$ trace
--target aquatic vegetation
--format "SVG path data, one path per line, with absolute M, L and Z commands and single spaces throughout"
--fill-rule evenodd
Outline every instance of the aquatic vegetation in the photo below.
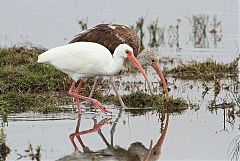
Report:
M 172 98 L 171 96 L 168 102 L 165 97 L 161 97 L 157 95 L 151 96 L 145 93 L 138 91 L 139 92 L 132 93 L 128 95 L 123 96 L 122 98 L 126 105 L 127 106 L 130 108 L 125 110 L 130 111 L 132 111 L 137 112 L 135 111 L 139 109 L 142 110 L 156 110 L 162 112 L 180 112 L 185 110 L 188 108 L 188 104 L 187 101 L 181 98 Z
M 159 39 L 156 37 L 158 37 L 160 32 L 160 28 L 158 26 L 158 20 L 151 22 L 149 26 L 148 25 L 148 29 L 150 36 L 150 40 L 148 45 L 151 47 L 159 47 Z
M 6 100 L 5 102 L 2 98 L 0 101 L 0 114 L 2 122 L 2 125 L 7 122 L 8 113 L 9 105 Z
M 47 98 L 46 92 L 52 92 L 52 90 L 56 91 L 55 95 L 58 95 L 58 92 L 64 91 L 69 82 L 68 81 L 68 77 L 48 66 L 40 66 L 36 61 L 38 55 L 44 51 L 44 49 L 31 48 L 23 47 L 14 47 L 12 48 L 6 48 L 0 49 L 0 77 L 1 81 L 0 85 L 1 93 L 0 98 L 1 106 L 1 114 L 5 113 L 14 112 L 23 112 L 27 110 L 35 111 L 42 106 L 42 107 L 46 107 L 50 103 Z M 42 94 L 41 97 L 39 97 L 40 93 Z
M 4 131 L 2 127 L 0 130 L 0 160 L 6 160 L 6 157 L 7 155 L 10 151 L 9 147 L 6 145 L 6 133 L 5 135 Z
M 209 104 L 208 108 L 211 112 L 218 109 L 233 109 L 235 105 L 233 102 L 226 103 L 226 102 L 221 103 L 217 104 L 215 103 L 217 102 L 211 101 Z
M 180 113 L 186 110 L 187 108 L 188 110 L 189 105 L 186 100 L 185 100 L 182 98 L 176 98 L 170 97 L 169 101 L 167 101 L 164 97 L 164 99 L 162 98 L 158 98 L 155 103 L 154 101 L 154 106 L 157 111 L 164 112 L 176 113 Z
M 145 35 L 143 30 L 144 22 L 144 17 L 142 17 L 138 18 L 138 20 L 134 23 L 136 23 L 136 27 L 135 25 L 131 26 L 136 32 L 138 35 L 140 39 L 140 41 L 141 49 L 139 50 L 143 50 L 144 48 L 143 39 L 144 35 Z
M 196 15 L 192 16 L 192 26 L 194 43 L 194 47 L 201 48 L 209 48 L 209 43 L 207 37 L 207 28 L 208 24 L 207 26 L 209 20 L 209 16 L 204 14 L 198 14 L 200 15 Z
M 193 61 L 187 64 L 182 64 L 170 70 L 166 71 L 166 73 L 170 74 L 174 77 L 182 79 L 188 79 L 193 80 L 191 79 L 210 80 L 214 80 L 217 78 L 223 78 L 230 77 L 236 79 L 237 79 L 238 69 L 237 71 L 238 59 L 240 58 L 236 58 L 231 62 L 227 64 L 222 63 L 218 63 L 215 61 L 211 59 L 206 60 L 208 61 L 202 62 Z
M 208 48 L 212 45 L 210 44 L 212 43 L 215 48 L 217 47 L 217 43 L 221 41 L 222 41 L 222 23 L 221 21 L 217 19 L 217 15 L 209 16 L 211 15 L 203 14 L 196 14 L 198 15 L 194 15 L 190 18 L 189 19 L 190 24 L 192 24 L 192 35 L 193 47 L 200 48 Z M 209 39 L 210 35 L 213 39 L 213 42 L 211 42 L 210 38 Z
M 168 24 L 166 28 L 166 24 L 161 26 L 158 23 L 158 19 L 145 26 L 147 17 L 140 16 L 133 25 L 129 24 L 130 27 L 135 30 L 139 37 L 141 46 L 141 50 L 143 50 L 146 44 L 150 47 L 158 47 L 160 46 L 165 47 L 176 48 L 176 51 L 181 51 L 182 47 L 180 46 L 180 42 L 179 40 L 183 37 L 180 37 L 179 31 L 181 19 L 177 18 L 175 24 Z M 192 47 L 197 48 L 206 48 L 213 47 L 217 48 L 218 43 L 222 41 L 222 21 L 217 18 L 217 15 L 200 14 L 196 14 L 189 17 L 185 17 L 189 20 L 189 24 L 192 29 L 190 36 L 190 40 L 188 40 L 192 42 Z M 78 21 L 81 30 L 87 29 L 88 18 L 84 18 Z M 147 37 L 149 37 L 149 41 L 147 43 L 143 41 L 145 40 L 147 31 L 149 34 Z
M 136 93 L 132 93 L 129 95 L 124 95 L 122 98 L 125 104 L 130 107 L 136 107 L 140 108 L 151 107 L 152 105 L 152 98 L 150 98 L 148 94 L 141 92 L 134 92 Z
M 40 160 L 41 156 L 41 146 L 38 145 L 35 149 L 36 150 L 34 150 L 32 145 L 30 143 L 28 147 L 25 151 L 25 153 L 27 154 L 23 155 L 19 153 L 17 153 L 18 157 L 17 161 L 18 160 L 19 160 L 23 158 L 27 158 L 28 157 L 32 159 L 30 160 L 33 160 L 40 161 L 41 159 Z
M 87 28 L 88 18 L 84 18 L 86 19 L 79 20 L 78 23 L 80 25 L 80 29 L 83 30 L 87 29 L 88 27 Z
M 222 33 L 222 22 L 217 19 L 217 15 L 214 15 L 213 17 L 212 24 L 210 30 L 211 31 L 209 31 L 213 38 L 213 43 L 215 48 L 217 48 L 217 42 L 220 42 L 221 41 L 223 36 Z

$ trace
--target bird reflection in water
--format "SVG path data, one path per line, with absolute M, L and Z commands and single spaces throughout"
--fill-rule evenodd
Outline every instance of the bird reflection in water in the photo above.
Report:
M 118 116 L 113 122 L 110 132 L 111 139 L 110 144 L 102 132 L 101 129 L 105 124 L 111 120 L 110 118 L 105 118 L 98 122 L 95 118 L 93 127 L 87 130 L 81 131 L 80 130 L 81 119 L 81 115 L 79 116 L 75 132 L 69 135 L 72 144 L 75 150 L 72 154 L 64 157 L 57 161 L 62 161 L 69 160 L 67 161 L 82 160 L 89 160 L 120 161 L 157 161 L 160 156 L 163 143 L 166 136 L 169 122 L 169 113 L 162 113 L 162 121 L 166 120 L 165 121 L 165 125 L 159 138 L 153 146 L 153 140 L 151 140 L 149 148 L 147 148 L 140 142 L 136 142 L 132 143 L 128 149 L 124 149 L 119 146 L 114 145 L 114 135 L 117 124 L 122 114 L 123 109 L 120 109 Z M 82 135 L 93 133 L 93 132 L 97 132 L 107 147 L 107 148 L 95 151 L 93 151 L 87 146 L 86 146 L 81 138 Z M 79 150 L 74 140 L 75 136 L 82 147 L 83 153 Z
M 110 118 L 105 118 L 103 119 L 99 122 L 98 123 L 96 119 L 93 119 L 94 123 L 93 127 L 91 129 L 85 130 L 80 132 L 79 130 L 80 128 L 81 116 L 79 116 L 77 120 L 77 124 L 75 132 L 71 134 L 70 135 L 69 137 L 74 148 L 76 150 L 78 149 L 75 143 L 74 138 L 75 136 L 81 145 L 83 149 L 83 152 L 93 152 L 86 146 L 85 146 L 80 136 L 86 134 L 92 133 L 94 132 L 98 132 L 102 126 L 108 122 L 108 121 L 112 119 Z

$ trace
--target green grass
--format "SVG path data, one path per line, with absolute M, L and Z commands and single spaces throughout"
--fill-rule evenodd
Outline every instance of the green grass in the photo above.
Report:
M 165 97 L 161 97 L 157 95 L 154 95 L 152 96 L 145 93 L 140 92 L 136 92 L 128 95 L 123 96 L 122 98 L 126 106 L 134 110 L 134 108 L 139 109 L 144 109 L 151 107 L 151 108 L 160 112 L 175 112 L 179 113 L 187 109 L 188 108 L 188 104 L 187 101 L 181 98 L 172 98 L 171 96 L 168 102 Z
M 166 73 L 171 74 L 175 77 L 182 79 L 192 79 L 211 80 L 215 80 L 215 78 L 223 78 L 230 77 L 234 79 L 238 79 L 237 78 L 238 71 L 237 68 L 239 57 L 227 64 L 219 63 L 218 63 L 215 61 L 210 59 L 204 62 L 201 62 L 193 61 L 190 63 L 186 64 L 182 64 L 166 72 Z
M 52 112 L 56 110 L 56 106 L 52 103 L 57 101 L 56 96 L 66 92 L 70 85 L 71 81 L 67 76 L 48 65 L 38 64 L 37 61 L 37 56 L 46 50 L 42 49 L 32 48 L 26 48 L 22 47 L 18 48 L 15 47 L 11 48 L 6 48 L 0 49 L 0 94 L 0 113 L 4 115 L 5 113 L 14 112 L 36 111 L 45 112 L 47 111 Z

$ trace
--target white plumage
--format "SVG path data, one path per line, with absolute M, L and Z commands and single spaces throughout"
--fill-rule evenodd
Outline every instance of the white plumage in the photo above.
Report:
M 51 49 L 39 55 L 38 59 L 38 63 L 44 63 L 49 64 L 53 66 L 57 69 L 69 75 L 72 79 L 76 81 L 81 78 L 85 78 L 92 77 L 99 75 L 112 75 L 120 71 L 123 64 L 125 58 L 127 58 L 127 54 L 124 50 L 128 50 L 133 53 L 133 49 L 129 46 L 125 44 L 119 45 L 112 56 L 109 50 L 103 46 L 99 44 L 91 42 L 77 42 L 74 43 L 58 47 Z

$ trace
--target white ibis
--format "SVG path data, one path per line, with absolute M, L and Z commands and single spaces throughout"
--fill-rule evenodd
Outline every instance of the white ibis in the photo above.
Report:
M 70 43 L 85 41 L 88 42 L 95 42 L 100 44 L 106 47 L 112 54 L 118 45 L 123 43 L 128 45 L 132 47 L 135 55 L 139 61 L 142 66 L 149 66 L 151 65 L 159 76 L 163 85 L 164 90 L 167 97 L 168 99 L 168 90 L 166 82 L 163 74 L 160 68 L 159 59 L 156 52 L 152 49 L 146 49 L 141 52 L 140 51 L 140 41 L 138 36 L 136 32 L 132 29 L 124 25 L 116 24 L 100 24 L 94 27 L 83 31 L 76 35 L 73 40 L 70 41 Z M 122 107 L 126 107 L 125 106 L 112 81 L 111 84 L 113 88 L 117 95 Z M 97 79 L 96 79 L 93 86 L 91 93 L 89 96 L 90 98 L 96 86 Z
M 69 95 L 73 96 L 77 101 L 77 106 L 79 115 L 81 111 L 79 103 L 79 98 L 82 99 L 87 100 L 95 104 L 95 106 L 104 112 L 109 112 L 102 104 L 95 99 L 79 95 L 77 94 L 79 93 L 84 80 L 90 77 L 100 76 L 105 75 L 113 75 L 119 72 L 121 69 L 126 58 L 137 67 L 141 72 L 148 83 L 149 87 L 151 88 L 150 84 L 151 84 L 144 70 L 138 61 L 135 57 L 133 53 L 133 49 L 129 45 L 125 44 L 120 44 L 114 51 L 113 56 L 108 49 L 101 45 L 96 43 L 90 42 L 77 42 L 74 43 L 58 47 L 51 49 L 43 53 L 38 56 L 38 63 L 44 63 L 49 64 L 61 71 L 65 73 L 74 80 L 69 90 Z M 76 90 L 74 90 L 75 83 L 79 80 L 81 80 Z

